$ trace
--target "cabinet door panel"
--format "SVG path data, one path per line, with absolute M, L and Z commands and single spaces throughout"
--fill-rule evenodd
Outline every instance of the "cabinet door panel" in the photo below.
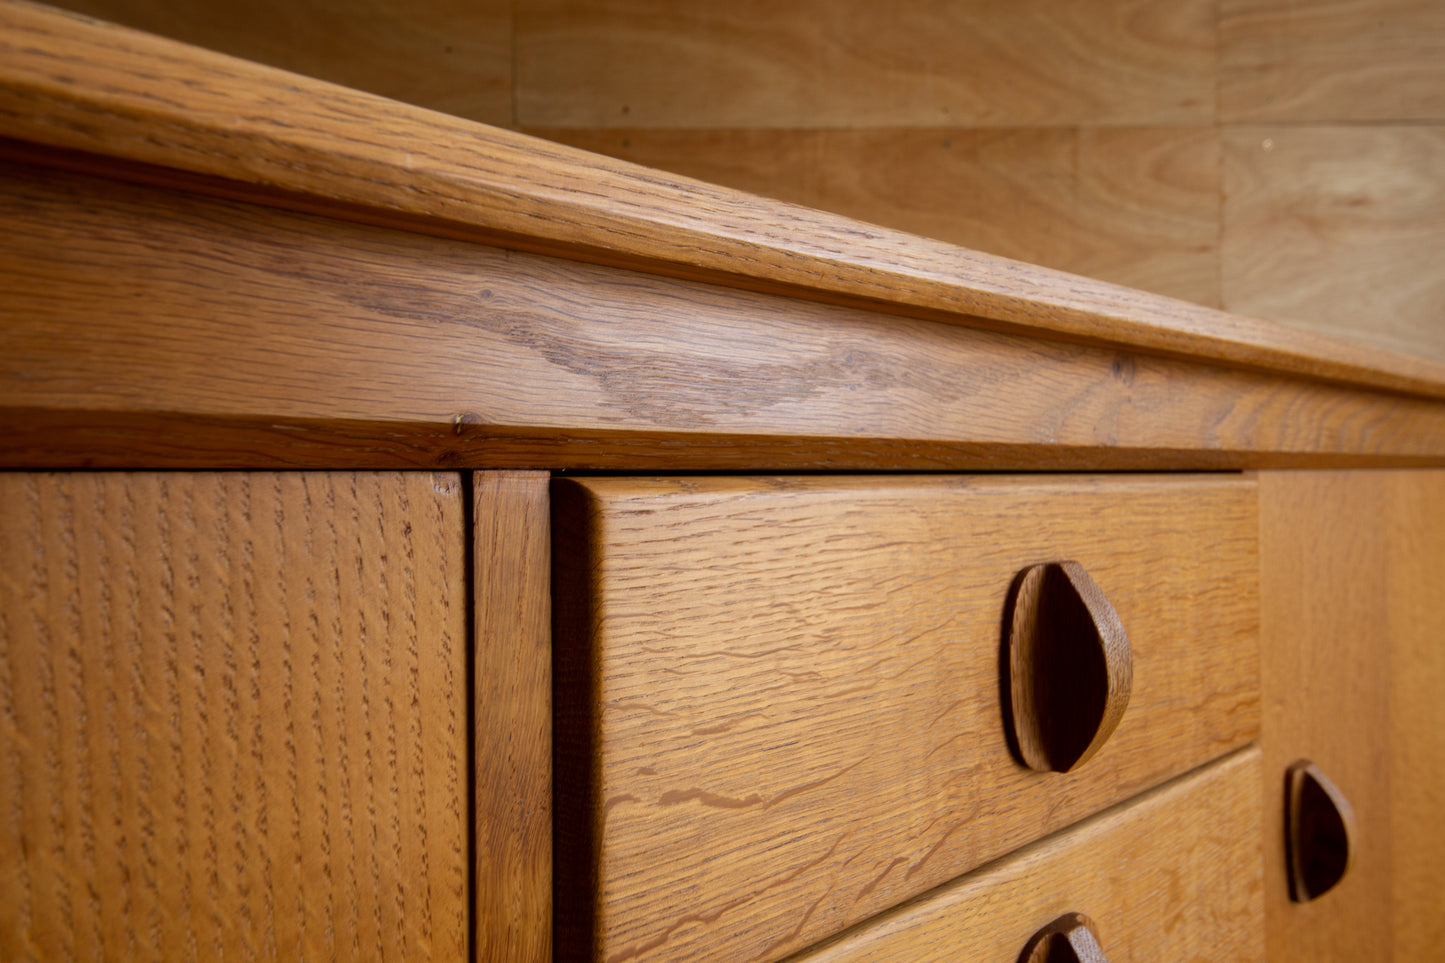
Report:
M 1445 885 L 1445 821 L 1442 817 L 1442 802 L 1445 798 L 1445 471 L 1392 473 L 1389 483 L 1392 508 L 1396 515 L 1390 548 L 1391 720 L 1392 901 L 1394 912 L 1394 947 L 1397 960 L 1423 960 L 1445 955 L 1445 913 L 1441 909 Z
M 1445 887 L 1445 835 L 1440 828 L 1439 800 L 1445 793 L 1445 645 L 1445 471 L 1341 472 L 1261 472 L 1261 625 L 1267 917 L 1271 959 L 1338 961 L 1430 958 L 1445 939 L 1439 894 Z M 1353 862 L 1338 886 L 1308 904 L 1291 903 L 1286 880 L 1283 800 L 1285 767 L 1301 758 L 1309 758 L 1338 786 L 1353 808 L 1355 827 Z
M 462 958 L 468 947 L 466 624 L 462 490 L 456 475 L 340 473 L 77 473 L 0 475 L 0 865 L 0 957 L 7 959 Z
M 1267 919 L 1271 959 L 1352 960 L 1377 959 L 1372 950 L 1389 944 L 1388 658 L 1385 551 L 1377 529 L 1388 513 L 1387 496 L 1376 476 L 1360 473 L 1263 473 L 1259 476 L 1261 527 L 1261 669 Z M 1310 904 L 1291 904 L 1287 885 L 1284 815 L 1285 768 L 1300 758 L 1312 759 L 1351 801 L 1357 821 L 1353 864 L 1336 889 Z

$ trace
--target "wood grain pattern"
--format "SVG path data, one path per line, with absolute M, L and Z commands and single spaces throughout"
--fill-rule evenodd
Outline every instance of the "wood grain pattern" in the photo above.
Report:
M 1214 10 L 1211 3 L 1090 0 L 1063 8 L 1047 2 L 939 4 L 909 0 L 891 6 L 811 0 L 781 6 L 754 0 L 722 5 L 668 3 L 663 0 L 547 0 L 520 5 L 516 22 L 518 119 L 522 125 L 680 127 L 1024 126 L 1089 122 L 1169 124 L 1208 121 L 1213 115 Z M 1029 56 L 1020 56 L 1020 37 L 1029 39 Z
M 59 0 L 57 6 L 243 58 L 489 124 L 512 125 L 512 2 L 503 0 L 350 0 L 342 7 L 319 0 L 208 0 L 202 4 L 180 0 Z
M 685 130 L 532 128 L 529 132 L 587 150 L 1008 257 L 1209 305 L 1218 305 L 1219 165 L 1219 133 L 1208 127 L 971 130 L 947 127 L 936 129 L 801 130 Z
M 1441 252 L 1445 250 L 1445 126 L 1373 127 L 1254 127 L 1231 130 L 1225 134 L 1225 231 L 1222 250 L 1224 304 L 1232 310 L 1264 315 L 1328 334 L 1346 334 L 1381 347 L 1445 361 L 1445 271 L 1441 271 Z
M 1219 11 L 1219 108 L 1221 118 L 1229 122 L 1375 122 L 1397 120 L 1445 121 L 1445 7 L 1436 0 L 1328 0 L 1303 4 L 1287 0 L 1222 0 Z
M 1114 128 L 1086 127 L 1076 131 L 1076 196 L 1072 230 L 1076 251 L 1065 270 L 1212 306 L 1221 304 L 1218 264 L 1221 223 L 1221 154 L 1218 128 Z
M 1236 477 L 1072 479 L 595 479 L 558 481 L 554 488 L 558 668 L 559 750 L 558 845 L 596 868 L 558 877 L 559 948 L 564 955 L 608 960 L 774 959 L 1246 742 L 1256 735 L 1256 521 L 1252 482 Z M 1114 605 L 1133 643 L 1134 697 L 1112 738 L 1078 774 L 1035 773 L 1014 761 L 1007 742 L 1000 696 L 1004 601 L 1015 574 L 1033 561 L 1073 557 L 1087 568 Z
M 12 164 L 0 185 L 0 463 L 12 466 L 483 467 L 723 468 L 1200 467 L 1298 463 L 1439 462 L 1445 454 L 1445 404 L 1012 335 L 653 277 Z
M 1390 732 L 1391 892 L 1395 924 L 1391 930 L 1396 961 L 1424 960 L 1439 955 L 1445 943 L 1445 914 L 1440 913 L 1440 894 L 1445 891 L 1445 834 L 1441 827 L 1441 802 L 1445 794 L 1445 645 L 1445 472 L 1394 472 L 1383 478 L 1371 475 L 1376 485 L 1384 485 L 1390 508 L 1389 535 Z
M 474 474 L 475 744 L 476 960 L 550 963 L 552 943 L 552 794 L 549 475 L 544 472 L 480 472 Z
M 461 489 L 455 474 L 7 474 L 0 475 L 0 794 L 0 956 L 7 960 L 301 958 L 462 959 L 469 945 L 465 589 Z
M 1384 960 L 1392 943 L 1391 762 L 1387 741 L 1392 730 L 1390 660 L 1390 493 L 1378 473 L 1260 473 L 1260 513 L 1262 741 L 1264 766 L 1265 905 L 1270 959 L 1332 961 Z M 1288 893 L 1284 825 L 1285 768 L 1302 757 L 1314 761 L 1350 800 L 1356 816 L 1355 859 L 1350 871 L 1333 891 L 1311 904 L 1291 903 Z
M 1253 963 L 1263 962 L 1259 814 L 1259 751 L 1251 747 L 1129 803 L 972 873 L 845 935 L 793 958 L 796 963 L 856 963 L 899 960 L 928 963 L 960 960 L 1015 960 L 1032 932 L 1066 910 L 1083 911 L 1096 923 L 1100 943 L 1110 963 L 1147 963 L 1164 960 L 1224 960 Z
M 122 176 L 235 195 L 432 233 L 489 240 L 517 248 L 849 304 L 887 305 L 890 312 L 1179 355 L 1199 355 L 1236 365 L 1445 397 L 1445 368 L 1059 273 L 727 190 L 362 94 L 118 28 L 99 25 L 19 0 L 5 0 L 0 5 L 0 135 L 22 152 L 26 143 L 88 154 L 50 154 L 47 162 L 103 168 Z M 1166 19 L 1177 4 L 1160 4 L 1155 12 Z

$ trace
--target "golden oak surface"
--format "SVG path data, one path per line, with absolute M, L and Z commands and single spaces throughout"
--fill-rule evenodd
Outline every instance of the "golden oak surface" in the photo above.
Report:
M 1263 962 L 1259 810 L 1260 751 L 1251 747 L 1008 856 L 820 946 L 791 958 L 796 963 L 853 963 L 900 960 L 916 963 L 952 963 L 959 960 L 1015 961 L 1031 934 L 1065 912 L 1081 912 L 1093 922 L 1108 963 L 1154 963 L 1161 960 L 1227 960 L 1236 963 Z
M 1278 841 L 1266 849 L 1266 906 L 1272 959 L 1360 960 L 1427 959 L 1439 945 L 1442 841 L 1437 814 L 1444 754 L 1439 694 L 1445 675 L 1439 644 L 1443 610 L 1441 573 L 1445 571 L 1445 474 L 1430 472 L 1261 473 L 1261 631 L 1266 839 Z M 1283 814 L 1284 768 L 1300 758 L 1309 758 L 1336 784 L 1353 808 L 1357 830 L 1352 865 L 1336 889 L 1307 904 L 1290 903 L 1284 877 Z
M 1439 894 L 1445 891 L 1445 835 L 1440 826 L 1440 801 L 1445 795 L 1445 699 L 1440 698 L 1445 685 L 1445 511 L 1445 472 L 1390 473 L 1386 491 L 1391 501 L 1389 531 L 1390 734 L 1392 863 L 1392 900 L 1394 911 L 1394 949 L 1397 960 L 1427 959 L 1445 945 L 1445 915 L 1440 912 Z
M 0 858 L 0 956 L 7 960 L 395 958 L 454 961 L 468 954 L 470 931 L 466 645 L 461 485 L 456 474 L 8 473 L 0 476 Z
M 544 963 L 552 958 L 552 726 L 549 474 L 545 472 L 479 472 L 472 475 L 473 496 L 475 724 L 475 909 L 476 959 Z
M 559 763 L 571 777 L 558 785 L 559 843 L 578 860 L 590 854 L 597 874 L 559 883 L 559 946 L 595 959 L 773 959 L 1257 737 L 1257 527 L 1253 483 L 1237 476 L 1112 478 L 596 479 L 559 481 L 554 489 L 557 625 Z M 1057 559 L 1078 560 L 1116 609 L 1132 643 L 1133 693 L 1116 732 L 1075 774 L 1033 773 L 1011 756 L 1000 697 L 1000 628 L 1011 583 L 1030 564 Z
M 561 960 L 615 916 L 617 895 L 685 908 L 625 952 L 725 940 L 784 954 L 880 911 L 906 913 L 956 892 L 1017 892 L 1008 875 L 951 877 L 1254 739 L 1263 691 L 1264 802 L 1229 795 L 1224 843 L 1161 815 L 1191 866 L 1137 896 L 1126 873 L 1104 887 L 1129 919 L 1207 955 L 1196 914 L 1225 905 L 1225 958 L 1255 952 L 1259 862 L 1237 845 L 1263 831 L 1266 917 L 1274 958 L 1416 956 L 1438 945 L 1440 716 L 1440 476 L 1379 468 L 1445 464 L 1445 369 L 652 171 L 11 0 L 0 0 L 0 313 L 0 459 L 6 467 L 496 469 L 464 483 L 449 473 L 5 475 L 5 590 L 4 853 L 20 870 L 0 882 L 24 954 L 184 953 L 187 946 L 411 957 L 504 954 L 546 959 L 553 896 L 563 910 Z M 1097 480 L 1085 488 L 1200 495 L 1126 513 L 1041 477 L 1009 512 L 972 520 L 922 506 L 933 527 L 909 527 L 897 510 L 861 527 L 845 501 L 810 505 L 771 531 L 749 513 L 789 482 L 588 480 L 557 488 L 718 492 L 761 541 L 685 537 L 664 524 L 638 551 L 674 560 L 668 579 L 601 554 L 554 557 L 556 586 L 585 588 L 603 561 L 628 584 L 551 595 L 546 470 L 935 470 L 1308 468 L 1370 468 L 1336 476 L 1266 474 L 1255 568 L 1252 496 L 1210 516 L 1211 491 L 1253 492 L 1251 478 Z M 993 560 L 1020 570 L 1039 556 L 1085 556 L 1129 621 L 1163 627 L 1140 648 L 1139 702 L 1071 789 L 1029 790 L 998 737 L 999 587 L 968 586 L 972 646 L 955 646 L 944 596 L 905 587 L 898 574 L 945 555 L 953 574 L 924 573 L 933 588 Z M 1208 242 L 1210 160 L 1151 127 L 959 139 L 1075 178 L 1022 198 L 1074 253 L 1207 287 L 1187 249 Z M 1299 752 L 1316 753 L 1358 804 L 1360 873 L 1316 906 L 1281 908 L 1275 774 Z M 1116 83 L 1115 68 L 1210 61 L 1205 6 L 1125 4 L 1128 50 L 1082 50 L 1099 85 L 1016 92 L 1063 124 L 1086 92 L 1193 112 L 1164 87 Z M 633 704 L 596 700 L 606 676 L 562 651 L 564 700 L 550 704 L 548 595 L 570 642 L 661 625 L 656 653 L 631 645 Z M 705 851 L 704 875 L 754 865 L 717 841 L 756 816 L 776 829 L 750 838 L 772 853 L 833 839 L 783 870 L 688 891 L 667 887 Z M 1086 828 L 1046 841 L 1097 894 L 1099 861 L 1159 866 L 1109 833 Z M 1400 184 L 1429 168 L 1429 133 L 1364 132 L 1386 146 L 1357 170 L 1401 165 Z M 791 624 L 803 638 L 830 627 L 859 647 L 751 652 L 768 629 Z M 808 574 L 824 562 L 898 609 L 848 609 Z M 866 164 L 804 187 L 871 205 L 887 195 Z M 678 751 L 647 742 L 696 694 L 712 697 Z M 991 776 L 939 802 L 937 767 L 972 758 Z M 735 643 L 690 681 L 672 649 L 719 637 Z M 1274 208 L 1241 190 L 1228 217 L 1288 234 Z M 898 483 L 921 492 L 1001 492 L 1012 483 L 927 477 Z M 834 140 L 861 157 L 880 149 L 865 133 L 808 132 L 799 150 Z M 784 666 L 777 704 L 733 682 Z M 1138 806 L 1198 812 L 1182 782 Z M 588 544 L 590 518 L 562 511 L 555 537 Z M 728 930 L 747 899 L 774 908 L 744 936 Z M 1173 214 L 1150 226 L 1133 191 L 1169 197 Z M 971 524 L 991 532 L 977 551 L 938 535 Z M 859 20 L 805 39 L 823 58 Z M 1188 120 L 1177 141 L 1209 148 L 1208 121 Z M 174 861 L 157 857 L 167 824 L 186 828 Z M 1279 156 L 1307 155 L 1315 133 L 1293 129 Z M 1225 142 L 1226 175 L 1262 176 Z M 916 767 L 867 752 L 883 733 Z M 1408 284 L 1391 291 L 1392 310 L 1427 302 Z M 1087 237 L 1091 223 L 1122 209 L 1134 220 Z M 678 757 L 695 764 L 676 786 L 659 765 Z M 810 675 L 854 669 L 859 691 Z M 696 765 L 720 745 L 744 766 Z M 1137 255 L 1162 230 L 1181 250 Z M 381 625 L 412 647 L 371 649 Z M 765 745 L 774 711 L 796 714 Z M 881 554 L 846 557 L 858 534 Z M 863 491 L 872 481 L 796 483 Z M 1262 687 L 1248 667 L 1264 640 Z M 969 740 L 934 728 L 962 718 Z M 1227 645 L 1198 644 L 1226 622 Z M 1248 750 L 1215 766 L 1252 768 Z
M 21 0 L 3 0 L 0 11 L 0 137 L 60 153 L 45 153 L 48 161 L 142 179 L 391 226 L 833 302 L 878 307 L 897 313 L 1168 354 L 1203 355 L 1230 364 L 1442 397 L 1441 366 L 988 255 L 612 160 L 55 11 Z
M 512 126 L 624 159 L 1054 268 L 1316 330 L 1318 320 L 1360 342 L 1445 361 L 1436 307 L 1401 294 L 1426 288 L 1440 273 L 1417 252 L 1440 249 L 1445 230 L 1431 212 L 1443 193 L 1429 151 L 1380 149 L 1372 141 L 1439 134 L 1445 121 L 1445 8 L 1435 0 L 1226 0 L 1138 0 L 1076 3 L 904 2 L 881 8 L 870 0 L 712 6 L 639 0 L 532 0 L 516 9 L 498 0 L 358 0 L 341 11 L 315 1 L 63 0 L 61 6 L 487 123 Z M 1301 176 L 1261 184 L 1265 204 L 1306 205 L 1307 213 L 1264 219 L 1236 216 L 1238 181 L 1220 174 L 1220 141 L 1262 141 L 1303 128 L 1320 134 L 1297 164 Z M 1307 263 L 1330 264 L 1311 278 L 1277 255 L 1272 233 L 1283 224 L 1309 237 Z M 1414 203 L 1395 203 L 1372 186 L 1412 181 Z M 1220 256 L 1233 249 L 1255 250 L 1259 258 Z
M 0 268 L 8 292 L 0 304 L 0 354 L 1 463 L 12 466 L 345 467 L 785 468 L 1202 467 L 1353 463 L 1368 455 L 1430 463 L 1445 459 L 1445 404 L 1225 366 L 1051 341 L 657 277 L 22 165 L 0 163 Z

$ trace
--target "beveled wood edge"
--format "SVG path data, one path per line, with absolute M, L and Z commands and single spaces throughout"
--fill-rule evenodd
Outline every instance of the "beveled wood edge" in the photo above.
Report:
M 1322 451 L 1309 452 L 1150 447 L 1121 447 L 789 435 L 757 435 L 630 430 L 595 430 L 468 425 L 459 431 L 453 423 L 306 419 L 271 416 L 234 417 L 172 412 L 114 412 L 109 410 L 0 408 L 0 470 L 276 469 L 533 470 L 596 472 L 875 472 L 904 473 L 1050 471 L 1231 471 L 1269 469 L 1445 467 L 1445 453 L 1411 454 Z
M 855 939 L 875 927 L 903 921 L 935 905 L 948 905 L 974 881 L 1005 868 L 1028 862 L 1038 854 L 1047 853 L 1058 843 L 1069 838 L 1086 839 L 1108 828 L 1115 817 L 1124 812 L 1170 804 L 1171 798 L 1190 788 L 1195 780 L 1208 774 L 1224 772 L 1239 766 L 1261 766 L 1262 752 L 1258 742 L 1250 742 L 1180 775 L 1041 838 L 872 917 L 861 921 L 814 945 L 785 958 L 781 963 L 810 963 L 817 960 L 833 960 Z
M 1114 346 L 1435 398 L 1445 398 L 1445 366 L 1031 265 L 692 180 L 378 97 L 21 0 L 0 0 L 0 133 L 10 154 L 55 147 L 47 162 L 398 228 L 928 319 Z

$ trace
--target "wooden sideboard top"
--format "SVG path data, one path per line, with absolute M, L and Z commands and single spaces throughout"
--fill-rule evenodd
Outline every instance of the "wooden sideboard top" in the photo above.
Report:
M 1 302 L 0 465 L 693 468 L 1216 468 L 1311 464 L 1445 464 L 1445 366 L 1029 265 L 628 164 L 18 0 L 0 0 L 0 156 L 21 185 L 7 202 L 23 239 L 0 257 L 0 274 L 29 280 Z M 154 244 L 156 258 L 181 263 L 221 220 L 293 239 L 289 272 L 257 255 L 239 255 L 238 293 L 201 311 L 164 282 L 129 290 L 131 313 L 105 295 L 137 272 L 118 252 Z M 410 276 L 411 314 L 339 293 L 408 255 L 439 265 L 436 278 Z M 180 197 L 161 226 L 121 238 L 135 211 Z M 186 365 L 157 355 L 157 332 L 194 331 Z M 263 289 L 297 343 L 267 362 L 280 330 L 265 330 Z M 530 295 L 545 289 L 573 299 L 536 318 Z M 49 276 L 24 251 L 32 241 L 60 258 Z M 257 342 L 226 343 L 241 321 L 258 324 Z M 504 321 L 475 295 L 511 297 Z M 249 362 L 272 370 L 268 381 L 237 376 Z M 77 352 L 74 339 L 96 336 L 115 343 Z M 435 323 L 433 341 L 408 328 L 422 316 Z M 326 384 L 325 372 L 341 368 L 353 390 Z M 114 240 L 79 254 L 78 236 Z M 694 346 L 714 335 L 720 340 L 705 357 Z M 466 347 L 501 360 L 481 367 Z M 532 352 L 510 359 L 502 343 Z

